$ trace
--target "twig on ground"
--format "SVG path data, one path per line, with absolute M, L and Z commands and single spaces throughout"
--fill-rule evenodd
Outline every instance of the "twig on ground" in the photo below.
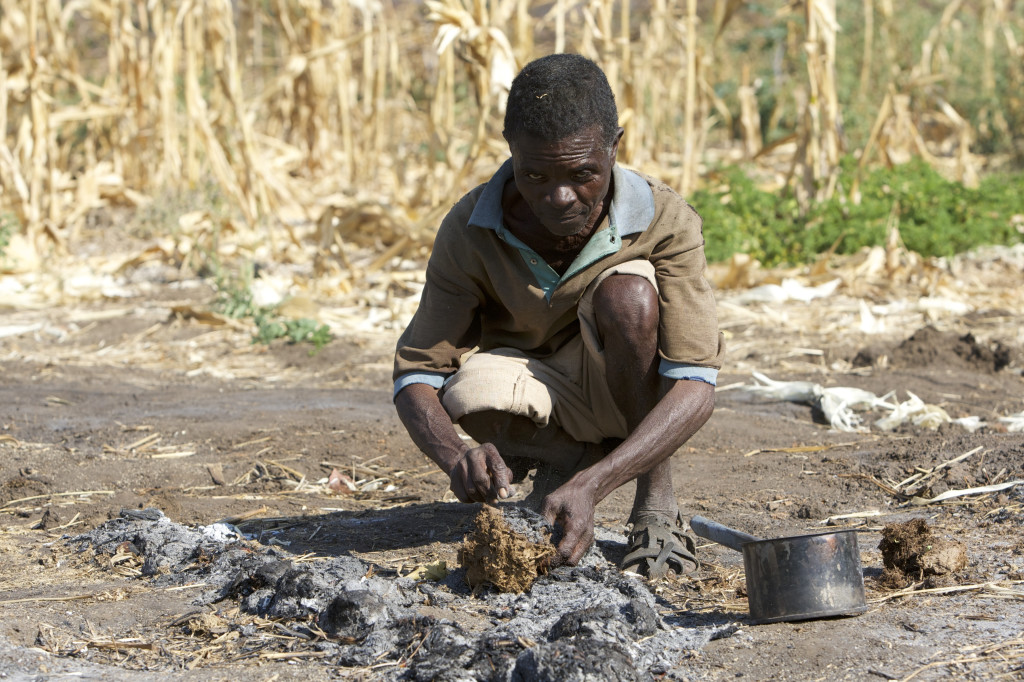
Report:
M 933 477 L 942 470 L 951 466 L 983 450 L 983 446 L 979 446 L 957 457 L 944 462 L 929 469 L 925 469 L 920 467 L 916 467 L 918 472 L 894 486 L 898 490 L 908 485 L 919 484 L 918 490 L 923 489 L 924 482 Z
M 879 603 L 906 596 L 914 596 L 926 594 L 942 594 L 971 591 L 988 591 L 1005 597 L 1024 599 L 1024 592 L 1008 589 L 1005 585 L 1017 585 L 1024 584 L 1024 581 L 1016 580 L 1012 581 L 995 581 L 966 585 L 960 585 L 934 588 L 918 589 L 923 583 L 917 582 L 901 590 L 869 600 L 870 603 Z
M 926 671 L 937 668 L 958 665 L 962 666 L 989 661 L 997 660 L 1007 665 L 1018 660 L 1024 660 L 1024 637 L 1006 641 L 981 647 L 974 647 L 967 652 L 977 651 L 951 659 L 930 662 L 920 667 L 901 679 L 901 682 L 908 682 Z M 1019 668 L 1016 668 L 1010 672 L 1019 672 Z
M 246 447 L 246 446 L 258 444 L 270 441 L 272 438 L 272 436 L 267 436 L 265 437 L 251 440 L 240 443 L 232 446 L 232 450 L 237 450 Z
M 858 444 L 855 442 L 842 443 L 802 446 L 775 448 L 764 448 L 752 450 L 744 454 L 744 458 L 759 454 L 770 453 L 796 453 L 819 452 Z
M 915 497 L 910 500 L 909 504 L 917 506 L 934 504 L 958 497 L 973 495 L 979 495 L 1007 490 L 1021 484 L 1024 484 L 1024 480 L 1016 480 L 1008 482 L 992 485 L 955 490 L 949 490 L 931 499 L 926 499 Z
M 840 520 L 865 518 L 882 516 L 884 513 L 877 510 L 867 510 L 869 511 L 856 512 L 831 516 L 819 522 L 821 525 L 834 525 L 834 522 Z
M 853 473 L 849 474 L 838 474 L 838 477 L 845 478 L 857 478 L 867 480 L 888 493 L 903 500 L 908 499 L 908 496 L 892 487 L 878 480 L 871 475 L 859 473 Z

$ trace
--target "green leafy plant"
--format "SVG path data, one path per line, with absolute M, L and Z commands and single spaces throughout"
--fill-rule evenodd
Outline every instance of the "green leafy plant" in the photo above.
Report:
M 315 348 L 309 352 L 312 356 L 333 339 L 332 335 L 328 326 L 308 318 L 303 318 L 294 320 L 280 318 L 269 312 L 257 314 L 254 319 L 257 326 L 257 331 L 253 338 L 253 343 L 269 344 L 275 340 L 285 337 L 290 344 L 311 343 Z
M 255 316 L 266 312 L 254 304 L 251 287 L 254 276 L 254 271 L 251 264 L 242 268 L 239 272 L 227 272 L 216 258 L 212 258 L 207 259 L 213 273 L 215 287 L 217 291 L 214 307 L 214 311 L 233 319 L 241 319 Z
M 814 204 L 803 217 L 790 193 L 761 190 L 740 166 L 719 170 L 715 186 L 694 193 L 689 199 L 703 217 L 708 261 L 723 261 L 738 252 L 748 253 L 767 266 L 807 263 L 834 246 L 837 253 L 853 253 L 866 246 L 884 245 L 890 220 L 896 224 L 907 248 L 926 256 L 950 256 L 984 244 L 1014 244 L 1023 240 L 1013 223 L 1013 216 L 1024 214 L 1024 173 L 986 175 L 976 190 L 946 179 L 923 161 L 915 161 L 892 168 L 875 170 L 866 176 L 861 184 L 861 202 L 856 205 L 840 194 L 828 201 Z M 843 166 L 846 177 L 852 177 L 853 161 L 847 159 Z
M 308 318 L 293 320 L 284 318 L 278 315 L 274 306 L 259 306 L 254 303 L 251 286 L 254 275 L 251 265 L 236 273 L 226 273 L 218 262 L 215 267 L 215 285 L 218 293 L 213 306 L 215 311 L 233 319 L 242 319 L 251 318 L 257 327 L 252 339 L 253 343 L 269 344 L 278 339 L 286 338 L 290 344 L 309 343 L 313 345 L 310 355 L 315 354 L 333 339 L 329 326 Z
M 317 352 L 333 339 L 329 327 L 309 318 L 301 318 L 296 320 L 289 320 L 285 322 L 286 334 L 291 343 L 301 343 L 305 342 L 313 344 Z

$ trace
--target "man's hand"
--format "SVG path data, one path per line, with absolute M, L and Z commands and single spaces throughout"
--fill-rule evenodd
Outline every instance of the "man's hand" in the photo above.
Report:
M 593 495 L 587 492 L 586 487 L 571 480 L 549 494 L 544 500 L 541 513 L 550 523 L 559 525 L 563 531 L 563 536 L 557 547 L 558 560 L 557 564 L 576 565 L 583 557 L 594 541 L 594 521 L 596 504 Z
M 494 445 L 486 443 L 466 451 L 461 458 L 449 472 L 451 490 L 461 502 L 492 502 L 498 499 L 506 499 L 515 493 L 511 485 L 512 472 L 506 465 Z
M 425 384 L 411 384 L 399 392 L 395 399 L 398 414 L 416 445 L 449 475 L 451 490 L 461 502 L 489 502 L 510 497 L 515 493 L 511 485 L 512 474 L 494 445 L 489 443 L 469 449 L 456 430 L 437 397 L 437 389 Z

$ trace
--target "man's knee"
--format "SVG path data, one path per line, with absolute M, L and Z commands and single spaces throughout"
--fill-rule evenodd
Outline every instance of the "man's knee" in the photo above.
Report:
M 606 278 L 594 292 L 594 310 L 599 332 L 604 338 L 608 332 L 649 339 L 656 336 L 659 320 L 659 306 L 657 290 L 645 277 L 629 274 L 616 274 Z

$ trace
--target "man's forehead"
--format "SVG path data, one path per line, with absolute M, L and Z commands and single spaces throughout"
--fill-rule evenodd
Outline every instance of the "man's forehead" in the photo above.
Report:
M 593 141 L 600 145 L 604 140 L 603 130 L 598 123 L 593 124 L 565 134 L 557 138 L 553 138 L 532 133 L 527 131 L 523 131 L 509 141 L 510 146 L 530 147 L 558 145 L 572 143 L 576 141 Z
M 594 157 L 603 158 L 607 156 L 611 149 L 598 132 L 588 130 L 556 140 L 550 140 L 528 135 L 524 135 L 512 141 L 509 146 L 513 159 L 517 162 L 529 159 L 546 160 L 581 160 Z

